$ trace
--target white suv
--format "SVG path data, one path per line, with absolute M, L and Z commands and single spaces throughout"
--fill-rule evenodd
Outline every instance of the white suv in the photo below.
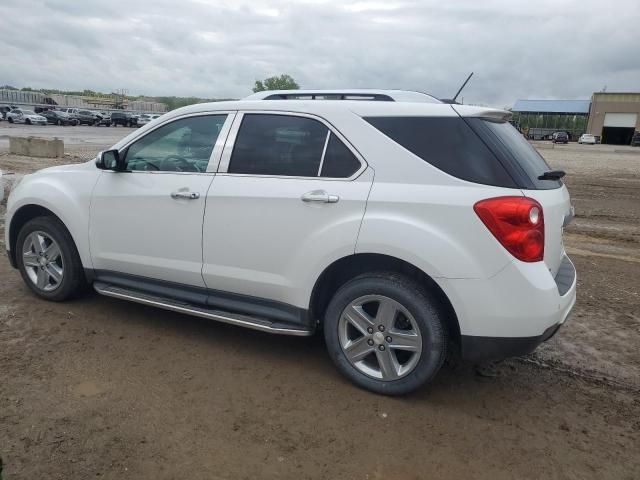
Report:
M 6 239 L 9 258 L 35 294 L 59 302 L 76 294 L 88 283 L 101 294 L 269 332 L 306 336 L 322 330 L 332 359 L 343 374 L 360 386 L 384 394 L 407 394 L 434 377 L 448 354 L 476 361 L 526 354 L 554 334 L 567 318 L 576 299 L 576 272 L 563 247 L 562 230 L 573 215 L 568 193 L 560 178 L 564 172 L 550 171 L 543 159 L 507 121 L 505 111 L 428 101 L 402 102 L 393 99 L 335 100 L 266 99 L 199 104 L 172 111 L 140 128 L 89 163 L 49 168 L 27 176 L 15 187 L 8 200 Z

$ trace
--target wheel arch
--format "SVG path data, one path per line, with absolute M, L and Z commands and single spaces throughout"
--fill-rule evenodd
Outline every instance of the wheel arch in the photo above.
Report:
M 76 249 L 78 245 L 72 233 L 59 216 L 49 209 L 37 204 L 27 204 L 22 206 L 14 213 L 8 226 L 9 230 L 9 249 L 10 261 L 13 267 L 16 268 L 17 262 L 17 250 L 16 245 L 19 232 L 26 223 L 34 218 L 44 216 L 53 217 L 68 231 L 74 242 Z
M 433 278 L 417 267 L 406 261 L 389 255 L 370 253 L 358 253 L 340 258 L 324 269 L 316 281 L 312 291 L 309 306 L 310 313 L 315 318 L 321 320 L 328 305 L 334 293 L 349 280 L 363 273 L 385 271 L 400 273 L 412 279 L 425 288 L 432 296 L 446 321 L 449 338 L 459 350 L 460 330 L 458 318 L 451 302 L 441 287 Z

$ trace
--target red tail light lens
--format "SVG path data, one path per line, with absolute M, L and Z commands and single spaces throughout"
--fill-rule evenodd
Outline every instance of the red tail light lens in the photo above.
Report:
M 543 210 L 540 204 L 531 198 L 521 197 L 497 197 L 477 202 L 474 206 L 474 210 L 485 225 L 505 249 L 518 259 L 525 262 L 533 262 L 542 261 L 544 256 L 544 223 Z

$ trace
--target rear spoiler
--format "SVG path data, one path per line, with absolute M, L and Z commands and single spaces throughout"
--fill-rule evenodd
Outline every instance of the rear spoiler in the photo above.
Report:
M 498 121 L 509 121 L 512 116 L 511 112 L 504 110 L 485 107 L 477 107 L 466 105 L 453 105 L 452 103 L 451 107 L 456 113 L 462 117 L 477 117 L 490 119 Z

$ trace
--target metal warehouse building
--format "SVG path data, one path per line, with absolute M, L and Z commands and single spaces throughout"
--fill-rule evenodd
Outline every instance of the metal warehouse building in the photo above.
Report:
M 591 100 L 517 100 L 512 109 L 513 117 L 512 122 L 527 138 L 536 140 L 549 139 L 555 131 L 565 131 L 570 135 L 570 139 L 575 141 L 583 133 L 590 133 L 597 137 L 601 143 L 625 145 L 629 145 L 635 131 L 640 129 L 640 93 L 631 93 L 597 92 L 592 95 Z
M 535 140 L 548 139 L 556 131 L 566 131 L 572 140 L 577 140 L 579 136 L 586 132 L 590 104 L 590 100 L 517 100 L 512 109 L 513 116 L 512 123 L 524 134 L 529 138 Z
M 640 93 L 617 93 L 599 92 L 592 95 L 587 132 L 601 138 L 601 143 L 629 145 L 635 130 L 640 130 Z

